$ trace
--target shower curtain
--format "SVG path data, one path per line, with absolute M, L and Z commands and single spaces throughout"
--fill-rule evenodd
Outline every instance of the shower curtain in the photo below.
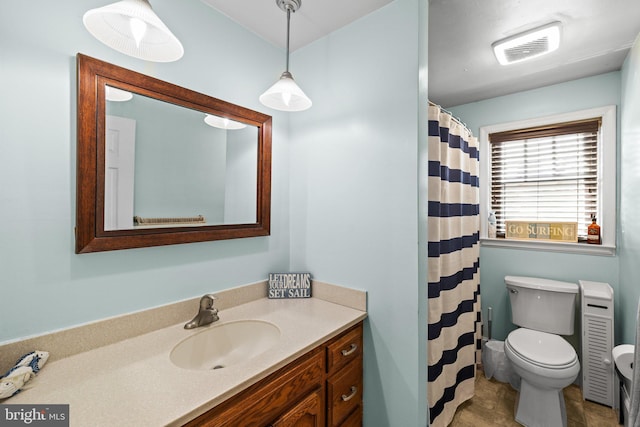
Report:
M 479 156 L 477 140 L 466 127 L 438 106 L 429 104 L 428 155 L 428 340 L 428 396 L 430 425 L 436 427 L 449 425 L 458 406 L 473 396 L 476 363 L 480 362 L 482 331 L 480 301 L 479 260 Z

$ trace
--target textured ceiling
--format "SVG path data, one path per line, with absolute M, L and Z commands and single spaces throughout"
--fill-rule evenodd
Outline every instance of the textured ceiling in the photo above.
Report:
M 429 14 L 429 96 L 431 100 L 446 107 L 453 106 L 620 69 L 629 49 L 640 30 L 640 0 L 431 0 Z M 550 54 L 517 64 L 506 66 L 499 65 L 492 51 L 491 43 L 509 36 L 553 21 L 562 22 L 560 48 Z

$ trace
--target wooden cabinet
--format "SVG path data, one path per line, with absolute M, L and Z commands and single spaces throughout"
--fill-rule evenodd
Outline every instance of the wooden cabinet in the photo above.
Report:
M 362 425 L 362 322 L 347 331 L 310 351 L 284 367 L 190 422 L 185 426 L 228 427 L 266 426 L 281 427 L 353 427 Z

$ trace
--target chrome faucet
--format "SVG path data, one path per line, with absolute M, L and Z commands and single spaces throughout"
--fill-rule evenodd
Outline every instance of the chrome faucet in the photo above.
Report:
M 219 320 L 218 313 L 218 309 L 214 308 L 213 305 L 216 298 L 213 294 L 205 294 L 200 300 L 199 310 L 196 316 L 190 321 L 184 325 L 184 329 L 191 329 L 207 325 Z

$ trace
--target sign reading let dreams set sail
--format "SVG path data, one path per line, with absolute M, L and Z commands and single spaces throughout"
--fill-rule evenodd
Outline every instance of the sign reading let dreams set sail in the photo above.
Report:
M 310 273 L 269 273 L 268 292 L 268 298 L 273 299 L 302 298 L 311 298 L 311 277 Z

